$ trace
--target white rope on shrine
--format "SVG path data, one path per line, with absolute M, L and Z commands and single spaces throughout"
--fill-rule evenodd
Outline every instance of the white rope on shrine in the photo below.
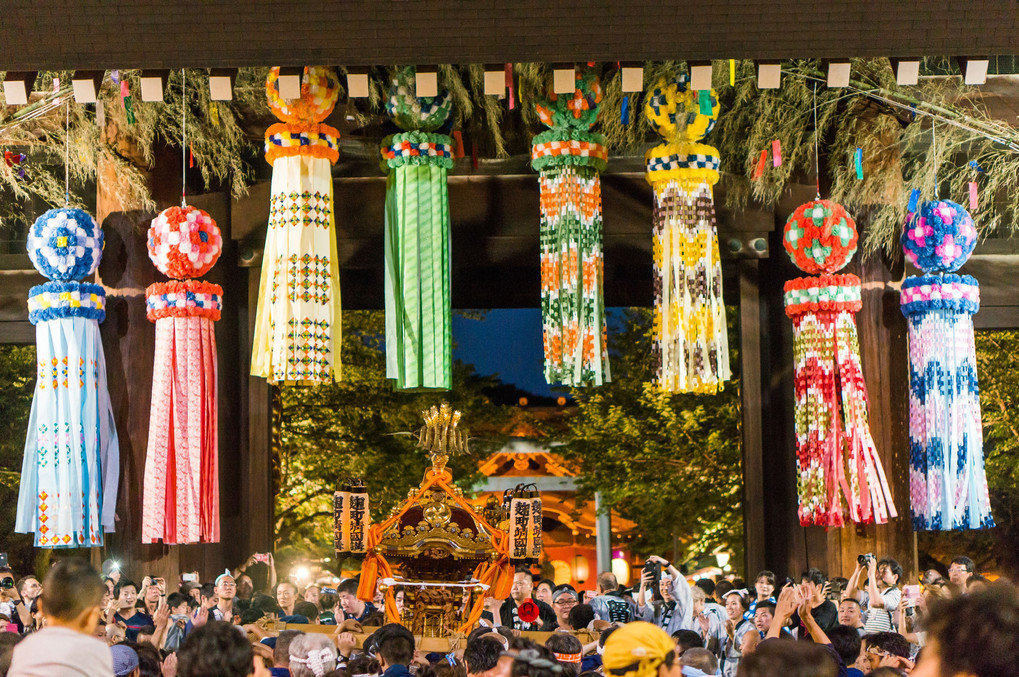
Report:
M 475 581 L 464 583 L 454 583 L 412 582 L 402 578 L 398 579 L 394 578 L 384 578 L 381 582 L 389 586 L 397 586 L 415 588 L 437 587 L 446 588 L 452 587 L 457 588 L 469 588 L 480 587 L 487 591 L 491 586 Z

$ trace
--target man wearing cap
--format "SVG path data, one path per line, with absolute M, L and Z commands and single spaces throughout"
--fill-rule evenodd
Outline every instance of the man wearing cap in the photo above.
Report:
M 215 579 L 215 593 L 217 600 L 217 605 L 210 610 L 211 616 L 216 620 L 220 620 L 232 623 L 234 614 L 233 605 L 237 590 L 235 579 L 228 569 L 226 570 Z
M 556 613 L 551 606 L 531 597 L 533 589 L 533 580 L 529 570 L 521 567 L 517 569 L 514 575 L 510 596 L 502 604 L 499 611 L 500 624 L 506 627 L 517 630 L 536 630 L 549 631 L 554 629 L 556 625 Z M 537 618 L 531 618 L 526 612 L 529 607 L 525 607 L 524 615 L 527 620 L 520 617 L 520 607 L 526 600 L 537 607 L 538 614 Z
M 648 586 L 651 582 L 651 574 L 646 571 L 642 572 L 641 582 L 636 601 L 638 618 L 653 623 L 662 629 L 670 636 L 678 630 L 692 628 L 693 620 L 693 612 L 692 595 L 689 584 L 677 568 L 660 556 L 652 555 L 647 559 L 662 566 L 663 572 L 659 587 L 664 602 L 656 609 L 651 602 Z
M 122 644 L 117 644 L 110 647 L 113 663 L 113 669 L 115 677 L 138 677 L 140 674 L 140 665 L 139 658 L 135 650 Z
M 681 667 L 675 653 L 675 644 L 669 635 L 660 628 L 646 622 L 637 621 L 623 626 L 613 631 L 606 641 L 602 657 L 605 677 L 681 677 Z

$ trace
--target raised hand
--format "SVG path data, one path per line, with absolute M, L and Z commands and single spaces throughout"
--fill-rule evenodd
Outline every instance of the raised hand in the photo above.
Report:
M 153 618 L 155 627 L 158 629 L 166 626 L 170 617 L 170 609 L 165 598 L 161 598 L 158 604 Z
M 208 622 L 209 610 L 204 604 L 197 609 L 192 619 L 192 625 L 196 628 L 204 625 Z

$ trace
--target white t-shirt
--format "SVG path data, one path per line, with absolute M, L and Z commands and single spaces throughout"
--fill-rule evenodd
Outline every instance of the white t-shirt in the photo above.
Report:
M 47 627 L 28 636 L 15 646 L 8 677 L 114 677 L 112 654 L 107 645 L 98 638 L 61 627 Z

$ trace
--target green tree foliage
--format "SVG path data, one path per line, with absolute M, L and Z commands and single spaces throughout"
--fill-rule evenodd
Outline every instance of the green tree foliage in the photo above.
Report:
M 33 536 L 28 534 L 17 534 L 13 532 L 27 426 L 34 392 L 36 372 L 34 346 L 2 345 L 0 349 L 0 534 L 4 534 L 0 542 L 0 551 L 7 552 L 10 564 L 15 571 L 23 573 L 33 570 Z
M 671 555 L 674 535 L 680 544 L 682 561 L 721 549 L 733 553 L 737 562 L 742 558 L 743 544 L 739 426 L 739 384 L 735 379 L 718 395 L 666 395 L 653 387 L 654 367 L 651 360 L 652 328 L 650 308 L 626 309 L 619 331 L 609 334 L 613 381 L 604 387 L 573 390 L 579 412 L 570 422 L 565 455 L 578 466 L 583 493 L 590 498 L 596 490 L 614 511 L 637 524 L 633 547 L 639 552 Z M 738 365 L 737 353 L 732 349 L 731 364 Z M 739 345 L 730 338 L 730 346 Z
M 918 535 L 919 550 L 934 560 L 947 564 L 954 555 L 965 554 L 974 559 L 981 571 L 994 571 L 1013 577 L 1019 574 L 1019 458 L 1019 422 L 1015 414 L 1019 406 L 1019 330 L 979 331 L 975 336 L 982 419 L 983 423 L 985 466 L 993 515 L 997 526 L 991 531 L 924 532 Z
M 444 401 L 464 413 L 460 425 L 470 433 L 471 456 L 452 458 L 449 464 L 457 484 L 466 488 L 478 477 L 478 459 L 503 446 L 506 437 L 498 431 L 510 421 L 511 408 L 492 404 L 483 391 L 498 384 L 497 378 L 477 376 L 472 365 L 455 362 L 451 392 L 395 392 L 385 377 L 384 314 L 379 311 L 344 311 L 343 316 L 343 381 L 315 387 L 284 387 L 280 389 L 279 445 L 276 460 L 276 521 L 277 551 L 283 559 L 301 554 L 327 555 L 332 552 L 332 493 L 345 478 L 362 478 L 368 486 L 373 520 L 381 521 L 419 484 L 429 463 L 425 452 L 415 448 L 415 438 L 401 433 L 417 431 L 422 425 L 421 412 Z

